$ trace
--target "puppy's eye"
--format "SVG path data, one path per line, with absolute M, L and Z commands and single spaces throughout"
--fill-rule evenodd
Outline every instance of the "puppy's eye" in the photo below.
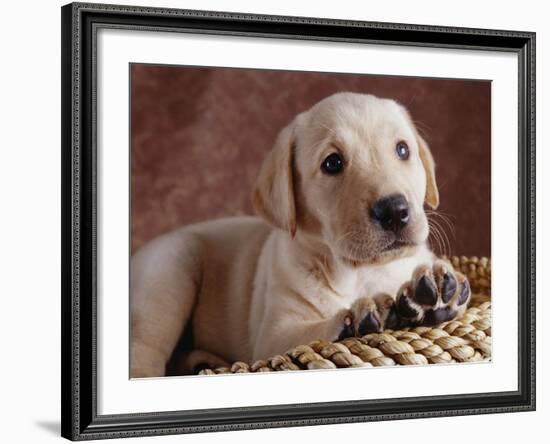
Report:
M 343 168 L 344 162 L 338 153 L 333 153 L 326 157 L 321 166 L 322 171 L 330 175 L 335 175 L 341 172 Z
M 409 154 L 410 154 L 408 145 L 405 142 L 402 141 L 398 142 L 396 146 L 396 150 L 398 157 L 402 160 L 406 160 L 409 158 Z

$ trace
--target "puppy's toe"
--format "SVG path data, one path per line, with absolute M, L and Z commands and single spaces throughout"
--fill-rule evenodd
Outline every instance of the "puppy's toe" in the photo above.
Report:
M 375 311 L 367 313 L 365 317 L 360 321 L 358 328 L 358 332 L 361 336 L 369 333 L 378 332 L 381 330 L 381 323 L 377 316 Z
M 346 338 L 355 336 L 356 332 L 351 312 L 347 312 L 343 315 L 342 328 L 340 332 L 337 337 L 338 342 L 339 341 Z
M 444 303 L 448 303 L 452 298 L 455 294 L 457 289 L 458 284 L 454 274 L 447 271 L 444 272 L 441 282 L 441 298 Z
M 463 279 L 460 285 L 460 290 L 458 294 L 457 303 L 458 306 L 462 306 L 466 304 L 469 300 L 471 295 L 471 289 L 469 283 L 469 282 L 466 277 L 461 275 Z
M 429 306 L 436 306 L 438 299 L 438 289 L 432 272 L 430 269 L 426 269 L 415 279 L 414 288 L 414 300 L 419 304 Z
M 401 319 L 406 321 L 411 324 L 418 322 L 423 317 L 424 311 L 421 305 L 416 302 L 413 298 L 412 292 L 408 286 L 404 286 L 399 293 L 396 304 L 396 310 L 397 314 Z
M 396 304 L 394 298 L 388 294 L 384 293 L 380 293 L 373 298 L 376 304 L 378 316 L 382 324 L 382 329 L 393 329 L 391 330 L 399 329 L 402 325 L 402 323 L 397 312 Z
M 374 299 L 366 296 L 355 301 L 351 308 L 351 310 L 354 314 L 356 325 L 355 324 L 356 332 L 360 335 L 364 335 L 369 333 L 381 331 L 382 327 L 382 323 Z

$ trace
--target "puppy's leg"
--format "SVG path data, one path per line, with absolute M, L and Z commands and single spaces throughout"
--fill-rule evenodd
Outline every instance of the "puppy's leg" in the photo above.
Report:
M 356 300 L 349 309 L 343 309 L 330 318 L 321 320 L 307 320 L 307 317 L 289 316 L 289 310 L 280 309 L 275 311 L 268 311 L 269 315 L 262 321 L 259 333 L 255 339 L 254 348 L 254 359 L 264 359 L 276 354 L 284 353 L 290 348 L 316 340 L 337 341 L 349 337 L 382 331 L 386 324 L 394 324 L 396 317 L 394 298 L 386 294 L 380 294 L 374 297 L 363 297 Z
M 291 348 L 300 345 L 319 339 L 329 341 L 333 341 L 339 338 L 343 331 L 348 328 L 351 322 L 351 310 L 344 309 L 331 318 L 315 321 L 306 320 L 293 316 L 289 316 L 288 313 L 273 313 L 263 320 L 261 326 L 255 339 L 253 350 L 253 360 L 265 359 L 278 354 L 284 353 Z
M 165 376 L 166 365 L 191 314 L 198 292 L 200 280 L 200 266 L 197 261 L 197 251 L 191 238 L 186 242 L 181 239 L 161 238 L 136 255 L 132 260 L 131 269 L 131 292 L 130 373 L 131 377 L 142 377 Z
M 462 273 L 455 271 L 450 263 L 442 260 L 436 260 L 432 266 L 420 266 L 414 271 L 412 280 L 404 284 L 398 292 L 396 303 L 397 314 L 404 325 L 421 325 L 432 326 L 461 316 L 466 311 L 471 295 L 471 290 L 468 280 Z
M 254 359 L 264 359 L 276 354 L 283 353 L 293 347 L 317 340 L 336 341 L 352 336 L 363 335 L 374 332 L 382 331 L 385 323 L 392 320 L 394 316 L 394 299 L 387 295 L 380 295 L 374 298 L 366 297 L 356 300 L 350 308 L 341 310 L 331 318 L 314 321 L 304 320 L 304 318 L 290 317 L 287 312 L 271 313 L 263 322 L 254 346 Z

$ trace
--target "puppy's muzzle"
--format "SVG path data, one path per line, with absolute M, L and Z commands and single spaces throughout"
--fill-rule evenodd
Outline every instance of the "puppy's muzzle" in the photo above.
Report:
M 409 223 L 410 218 L 408 202 L 403 194 L 393 194 L 376 201 L 370 211 L 371 218 L 379 224 L 383 230 L 398 233 Z

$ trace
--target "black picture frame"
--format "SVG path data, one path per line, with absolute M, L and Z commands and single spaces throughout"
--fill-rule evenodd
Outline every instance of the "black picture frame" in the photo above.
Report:
M 62 193 L 62 436 L 76 440 L 322 424 L 524 411 L 535 410 L 535 33 L 527 32 L 336 20 L 315 18 L 273 16 L 95 4 L 73 3 L 62 7 L 62 79 Z M 363 43 L 368 43 L 513 52 L 518 56 L 519 76 L 519 128 L 518 151 L 519 165 L 518 238 L 519 248 L 518 389 L 514 391 L 377 400 L 350 401 L 287 405 L 108 415 L 97 415 L 96 344 L 96 177 L 97 173 L 95 128 L 96 116 L 95 66 L 96 30 L 101 27 L 151 30 Z

